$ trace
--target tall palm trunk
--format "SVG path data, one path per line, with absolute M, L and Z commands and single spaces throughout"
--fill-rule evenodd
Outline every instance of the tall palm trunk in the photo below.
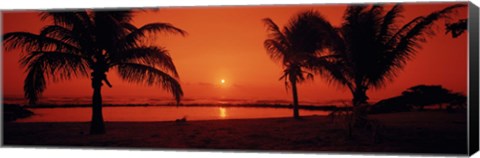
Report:
M 366 94 L 367 87 L 359 85 L 355 90 L 353 96 L 352 104 L 353 104 L 354 126 L 359 127 L 363 127 L 367 122 L 367 105 L 366 105 L 368 98 Z
M 368 89 L 364 86 L 359 85 L 359 87 L 358 85 L 356 89 L 355 87 L 355 91 L 354 91 L 352 103 L 354 107 L 357 107 L 367 103 L 368 98 L 366 94 L 366 90 Z
M 103 118 L 102 109 L 102 98 L 101 94 L 102 80 L 103 80 L 101 76 L 106 74 L 99 72 L 94 71 L 92 74 L 92 86 L 93 90 L 92 105 L 92 117 L 91 121 L 90 134 L 104 134 L 105 132 L 104 122 Z
M 298 96 L 297 91 L 296 80 L 294 79 L 292 80 L 291 81 L 292 88 L 293 102 L 293 116 L 295 119 L 299 119 L 300 118 L 299 114 L 298 103 Z

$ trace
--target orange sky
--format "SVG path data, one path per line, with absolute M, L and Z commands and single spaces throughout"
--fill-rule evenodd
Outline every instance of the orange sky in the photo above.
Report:
M 267 33 L 261 19 L 268 17 L 274 20 L 278 25 L 283 26 L 290 17 L 301 11 L 308 9 L 314 9 L 319 11 L 335 25 L 339 25 L 346 5 L 289 6 L 253 6 L 231 7 L 187 7 L 163 8 L 155 12 L 137 13 L 134 19 L 134 24 L 138 26 L 152 22 L 167 22 L 187 31 L 189 35 L 185 37 L 171 35 L 158 37 L 157 42 L 169 50 L 180 75 L 180 79 L 186 98 L 220 98 L 243 99 L 279 99 L 290 100 L 291 94 L 285 90 L 284 82 L 278 80 L 282 72 L 281 65 L 273 62 L 267 55 L 263 45 Z M 465 34 L 456 39 L 444 34 L 444 23 L 439 23 L 437 30 L 437 36 L 430 38 L 421 51 L 407 65 L 394 81 L 381 90 L 369 90 L 368 94 L 372 100 L 380 99 L 397 95 L 407 88 L 419 84 L 440 84 L 449 89 L 466 93 L 467 69 L 467 35 Z M 23 96 L 23 81 L 25 77 L 24 71 L 18 63 L 19 51 L 3 52 L 3 91 L 6 96 Z M 318 101 L 326 101 L 342 99 L 351 99 L 351 95 L 347 90 L 328 85 L 317 75 L 314 82 L 309 81 L 299 86 L 299 100 Z M 108 75 L 114 88 L 103 87 L 103 96 L 127 96 L 171 97 L 157 87 L 145 87 L 122 82 L 112 70 Z M 3 32 L 24 31 L 37 33 L 47 22 L 41 22 L 36 12 L 3 12 Z M 85 78 L 58 83 L 50 83 L 43 96 L 89 96 L 93 93 L 90 84 L 90 80 Z M 435 10 L 442 9 L 452 3 L 405 5 L 404 23 L 419 15 L 425 15 Z M 459 12 L 458 17 L 465 18 L 467 14 L 466 8 Z M 225 79 L 225 85 L 220 84 L 220 79 Z

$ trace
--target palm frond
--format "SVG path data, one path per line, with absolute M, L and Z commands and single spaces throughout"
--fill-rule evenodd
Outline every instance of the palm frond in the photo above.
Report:
M 288 46 L 288 41 L 285 36 L 280 29 L 273 21 L 272 19 L 268 18 L 261 19 L 264 23 L 267 29 L 268 33 L 267 37 L 270 39 L 277 41 L 280 44 L 286 46 Z
M 284 70 L 282 74 L 282 76 L 277 80 L 283 80 L 284 82 L 285 89 L 287 93 L 289 92 L 290 84 L 289 80 L 288 79 L 288 71 Z
M 388 38 L 392 36 L 393 36 L 393 31 L 397 29 L 395 25 L 395 23 L 398 21 L 395 19 L 402 17 L 401 13 L 405 10 L 401 4 L 396 4 L 389 10 L 383 18 L 381 28 L 378 35 L 378 39 L 382 41 L 382 43 L 386 43 Z
M 402 52 L 402 50 L 409 49 L 407 46 L 409 45 L 418 44 L 418 42 L 425 42 L 425 36 L 430 36 L 435 35 L 431 28 L 434 23 L 439 20 L 444 19 L 448 19 L 451 14 L 455 12 L 456 9 L 467 6 L 463 4 L 457 4 L 445 8 L 445 9 L 438 11 L 432 13 L 427 16 L 423 17 L 421 16 L 416 18 L 403 27 L 402 29 L 398 31 L 397 35 L 395 36 L 398 41 L 396 49 L 394 52 Z
M 424 17 L 422 16 L 420 16 L 415 18 L 406 24 L 404 25 L 398 30 L 396 32 L 388 41 L 385 45 L 387 46 L 385 46 L 387 50 L 391 50 L 395 49 L 396 44 L 400 41 L 405 34 L 410 30 L 420 23 L 420 22 L 424 20 Z
M 343 18 L 345 21 L 344 25 L 346 25 L 354 23 L 359 17 L 360 13 L 364 11 L 367 7 L 367 5 L 351 5 L 345 10 Z
M 133 18 L 135 12 L 133 10 L 129 10 L 129 9 L 127 10 L 123 10 L 109 11 L 95 10 L 95 14 L 97 15 L 99 14 L 103 14 L 116 21 L 123 22 L 130 22 Z
M 178 104 L 182 96 L 183 96 L 183 92 L 181 87 L 179 83 L 175 78 L 164 72 L 160 70 L 150 66 L 136 63 L 120 63 L 117 65 L 117 69 L 121 78 L 128 82 L 140 84 L 145 84 L 151 86 L 155 85 L 160 86 L 165 90 L 171 93 L 177 102 Z
M 61 11 L 50 11 L 48 12 L 44 12 L 40 13 L 41 19 L 41 20 L 45 20 L 49 18 L 51 18 L 56 26 L 57 25 L 58 25 L 70 28 L 82 26 L 80 27 L 83 28 L 91 27 L 92 25 L 90 17 L 86 11 L 65 12 Z M 86 30 L 81 30 L 84 31 Z
M 448 19 L 452 13 L 454 13 L 456 9 L 466 6 L 463 4 L 457 4 L 447 7 L 442 10 L 434 12 L 426 16 L 420 16 L 414 19 L 402 27 L 392 38 L 387 46 L 388 47 L 392 47 L 385 50 L 390 50 L 392 51 L 387 51 L 385 57 L 380 60 L 378 66 L 373 69 L 374 73 L 371 73 L 369 77 L 369 84 L 376 88 L 380 88 L 384 85 L 386 81 L 390 81 L 394 79 L 398 73 L 404 66 L 408 60 L 410 60 L 421 47 L 421 43 L 426 42 L 427 37 L 435 35 L 435 33 L 432 28 L 436 21 L 443 19 Z
M 279 43 L 276 41 L 272 39 L 268 39 L 264 41 L 264 46 L 267 51 L 267 52 L 272 60 L 277 61 L 283 61 L 284 54 L 287 50 Z
M 445 34 L 451 33 L 453 38 L 455 38 L 459 36 L 465 32 L 467 30 L 468 26 L 468 19 L 461 19 L 457 22 L 453 23 L 447 23 L 446 26 L 446 30 Z
M 341 87 L 346 87 L 353 91 L 353 85 L 352 80 L 352 75 L 349 74 L 350 71 L 348 69 L 347 64 L 343 63 L 344 58 L 342 56 L 333 54 L 335 55 L 328 55 L 319 57 L 311 58 L 309 59 L 308 64 L 308 68 L 312 70 L 317 74 L 319 74 L 322 78 L 326 79 L 327 83 L 335 85 Z
M 160 32 L 179 34 L 183 36 L 187 36 L 187 32 L 172 25 L 168 23 L 149 23 L 137 29 L 136 30 L 134 26 L 124 25 L 127 29 L 131 31 L 131 32 L 122 39 L 119 45 L 122 48 L 126 48 L 131 47 L 140 46 L 139 42 L 138 40 L 143 38 L 149 33 L 162 33 Z
M 296 17 L 291 19 L 285 27 L 284 34 L 288 41 L 291 51 L 296 53 L 298 55 L 305 56 L 309 56 L 319 50 L 321 50 L 329 47 L 331 45 L 327 45 L 328 41 L 327 39 L 332 35 L 333 28 L 331 25 L 319 12 L 311 10 L 307 10 L 299 13 Z
M 132 32 L 138 29 L 137 27 L 130 23 L 126 22 L 122 23 L 121 24 L 122 28 L 123 27 L 130 32 Z
M 118 53 L 118 56 L 113 56 L 111 65 L 113 66 L 119 63 L 137 63 L 147 65 L 159 69 L 164 70 L 169 73 L 173 74 L 174 77 L 178 77 L 178 73 L 174 64 L 167 50 L 163 48 L 151 46 L 147 47 L 145 46 L 143 47 L 137 47 L 125 50 Z
M 64 80 L 68 80 L 74 77 L 84 77 L 88 76 L 87 70 L 88 64 L 82 57 L 77 55 L 61 52 L 33 52 L 28 55 L 23 57 L 20 61 L 22 66 L 26 67 L 27 75 L 24 82 L 24 90 L 25 96 L 29 101 L 30 104 L 35 104 L 38 100 L 41 94 L 46 88 L 46 80 L 49 79 L 53 80 L 55 82 Z
M 314 11 L 308 11 L 306 12 L 310 15 L 306 17 L 305 17 L 308 21 L 309 25 L 310 25 L 308 29 L 313 29 L 315 33 L 312 33 L 313 37 L 311 40 L 315 41 L 316 47 L 316 51 L 321 53 L 325 49 L 329 49 L 335 51 L 343 51 L 344 47 L 343 40 L 338 31 L 338 28 L 336 28 L 328 21 L 318 12 Z
M 66 43 L 73 46 L 78 47 L 79 47 L 79 44 L 80 40 L 73 31 L 59 25 L 47 25 L 49 26 L 45 26 L 40 32 L 39 36 L 44 37 L 55 39 Z
M 29 54 L 21 58 L 20 62 L 22 66 L 29 68 L 32 65 L 39 65 L 43 68 L 44 76 L 48 79 L 50 79 L 55 82 L 59 81 L 68 80 L 74 77 L 85 77 L 89 75 L 87 71 L 90 66 L 88 60 L 81 56 L 64 52 L 53 52 L 37 51 Z M 29 69 L 26 71 L 30 71 Z
M 24 95 L 28 100 L 30 105 L 35 105 L 41 95 L 46 88 L 46 82 L 44 74 L 43 64 L 40 62 L 35 62 L 37 63 L 32 63 L 28 66 L 27 71 L 27 75 L 24 81 Z
M 8 51 L 12 49 L 21 48 L 23 52 L 29 52 L 41 50 L 51 51 L 52 50 L 70 52 L 77 54 L 81 54 L 81 50 L 75 46 L 60 40 L 43 36 L 42 36 L 27 32 L 13 32 L 11 33 L 7 33 L 3 35 L 4 48 Z

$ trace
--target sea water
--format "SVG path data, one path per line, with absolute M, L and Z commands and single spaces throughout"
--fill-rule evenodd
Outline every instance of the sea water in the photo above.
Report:
M 231 119 L 271 118 L 282 117 L 292 117 L 293 113 L 292 109 L 284 108 L 263 108 L 241 107 L 186 107 L 182 106 L 178 107 L 172 106 L 136 106 L 132 107 L 122 106 L 117 107 L 103 107 L 103 116 L 105 121 L 110 122 L 143 122 L 166 121 L 174 121 L 178 119 L 186 118 L 186 120 L 208 120 Z M 70 107 L 66 108 L 30 108 L 29 110 L 33 111 L 36 114 L 27 118 L 17 120 L 17 122 L 86 122 L 91 120 L 91 108 L 87 107 Z M 329 111 L 311 110 L 300 110 L 300 116 L 323 115 L 327 115 Z

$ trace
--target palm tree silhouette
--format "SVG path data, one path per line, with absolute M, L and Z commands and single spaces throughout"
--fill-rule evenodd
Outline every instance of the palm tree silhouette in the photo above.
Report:
M 268 37 L 264 42 L 264 46 L 271 59 L 282 64 L 284 69 L 283 74 L 279 79 L 285 81 L 285 85 L 287 89 L 291 86 L 293 98 L 293 117 L 296 119 L 300 118 L 299 114 L 298 105 L 297 83 L 301 83 L 308 79 L 313 79 L 313 74 L 314 70 L 321 70 L 323 63 L 327 62 L 333 56 L 322 55 L 320 50 L 326 49 L 324 34 L 329 32 L 324 30 L 318 29 L 318 27 L 334 29 L 318 12 L 312 11 L 305 11 L 291 18 L 288 24 L 282 30 L 274 23 L 272 19 L 268 18 L 263 19 L 268 31 Z
M 396 4 L 389 10 L 385 12 L 385 7 L 381 5 L 374 5 L 370 7 L 366 5 L 353 5 L 348 7 L 344 14 L 344 20 L 342 24 L 336 31 L 329 34 L 329 38 L 332 43 L 331 51 L 342 59 L 332 63 L 337 65 L 326 70 L 330 71 L 329 79 L 348 88 L 353 96 L 352 103 L 355 108 L 367 104 L 368 98 L 366 94 L 367 90 L 371 88 L 379 89 L 385 86 L 388 81 L 392 81 L 403 68 L 407 61 L 413 58 L 416 52 L 421 48 L 421 44 L 425 42 L 429 36 L 435 35 L 432 26 L 439 20 L 449 18 L 453 12 L 458 8 L 467 6 L 463 4 L 453 5 L 432 13 L 426 16 L 419 16 L 404 25 L 398 25 L 398 21 L 404 10 L 401 4 Z M 362 116 L 358 112 L 356 116 Z M 359 107 L 354 109 L 360 110 Z
M 161 87 L 172 94 L 178 103 L 184 94 L 178 81 L 178 74 L 168 51 L 164 48 L 145 42 L 151 33 L 166 32 L 184 35 L 187 33 L 167 23 L 151 23 L 138 28 L 131 24 L 133 11 L 103 11 L 87 10 L 71 12 L 47 12 L 41 13 L 42 20 L 49 18 L 53 19 L 54 24 L 46 26 L 37 34 L 26 32 L 13 32 L 4 34 L 3 38 L 6 50 L 21 48 L 23 53 L 19 62 L 26 68 L 27 75 L 24 82 L 24 94 L 31 104 L 35 104 L 46 87 L 48 79 L 55 82 L 82 77 L 90 77 L 93 90 L 92 105 L 91 134 L 101 134 L 105 132 L 102 110 L 102 102 L 101 89 L 104 82 L 110 87 L 112 87 L 106 75 L 109 70 L 114 69 L 118 72 L 120 78 L 128 82 L 144 84 L 151 86 L 156 85 Z

